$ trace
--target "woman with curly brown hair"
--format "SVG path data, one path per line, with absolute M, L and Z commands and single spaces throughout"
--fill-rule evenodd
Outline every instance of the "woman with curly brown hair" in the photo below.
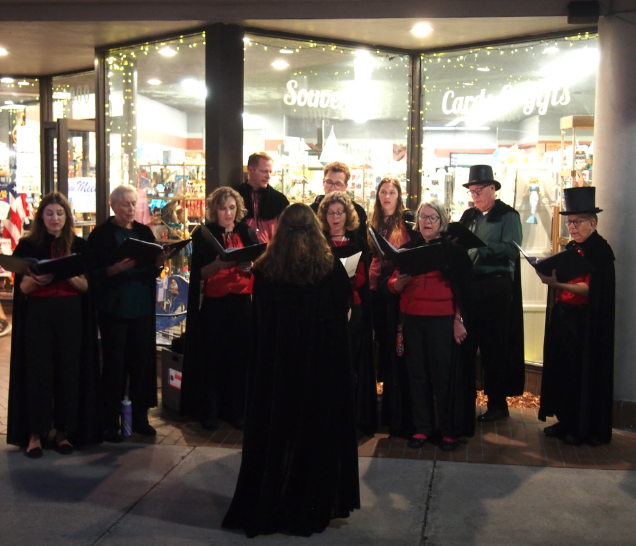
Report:
M 360 505 L 353 400 L 353 380 L 349 358 L 347 318 L 351 299 L 351 285 L 342 264 L 334 258 L 317 218 L 307 205 L 291 204 L 280 216 L 276 231 L 265 254 L 254 265 L 253 300 L 254 321 L 251 350 L 247 415 L 241 467 L 234 498 L 223 523 L 224 527 L 245 530 L 248 537 L 284 531 L 304 537 L 324 530 L 332 518 L 345 518 Z
M 371 435 L 378 429 L 377 395 L 373 357 L 373 346 L 371 296 L 369 286 L 369 267 L 370 257 L 365 239 L 361 238 L 358 228 L 358 217 L 352 201 L 348 198 L 345 192 L 336 191 L 326 195 L 320 203 L 317 213 L 325 234 L 335 256 L 340 257 L 350 256 L 358 252 L 362 253 L 355 273 L 351 280 L 353 291 L 353 306 L 349 326 L 351 343 L 352 363 L 356 381 L 355 403 L 357 428 L 359 437 L 365 434 Z
M 190 289 L 188 301 L 187 332 L 180 411 L 184 414 L 190 415 L 200 420 L 203 427 L 208 430 L 217 430 L 219 416 L 240 430 L 244 427 L 244 420 L 247 362 L 248 356 L 244 340 L 249 334 L 251 299 L 248 289 L 251 278 L 250 269 L 252 264 L 222 261 L 220 255 L 204 239 L 199 229 L 193 233 L 193 246 L 190 275 Z M 242 248 L 259 243 L 254 229 L 241 222 L 247 212 L 242 197 L 231 187 L 219 187 L 206 198 L 206 227 L 224 248 Z M 200 305 L 201 293 L 204 299 Z
M 396 435 L 408 435 L 412 427 L 411 416 L 411 409 L 408 380 L 403 363 L 399 362 L 396 353 L 396 338 L 399 321 L 399 298 L 389 292 L 387 283 L 396 267 L 391 260 L 383 258 L 371 240 L 372 256 L 369 275 L 373 306 L 373 325 L 378 348 L 378 380 L 383 383 L 381 418 L 382 424 L 388 425 L 390 433 Z M 377 190 L 371 225 L 389 241 L 394 247 L 398 248 L 409 241 L 414 237 L 413 230 L 404 218 L 406 211 L 403 201 L 401 185 L 397 179 L 385 178 L 380 183 Z

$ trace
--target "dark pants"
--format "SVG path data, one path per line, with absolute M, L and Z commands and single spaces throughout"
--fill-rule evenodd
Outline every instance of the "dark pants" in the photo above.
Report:
M 545 343 L 546 349 L 544 366 L 547 368 L 544 381 L 551 381 L 553 385 L 545 385 L 551 390 L 555 405 L 555 414 L 559 422 L 563 423 L 569 432 L 578 435 L 581 409 L 581 387 L 584 345 L 583 333 L 586 329 L 587 306 L 578 306 L 556 303 L 553 309 L 550 323 L 546 333 Z
M 361 363 L 362 356 L 361 352 L 364 327 L 364 318 L 362 310 L 362 305 L 358 304 L 353 306 L 351 310 L 351 317 L 349 321 L 349 329 L 351 345 L 351 350 L 353 370 L 356 375 L 359 373 L 362 362 Z
M 202 421 L 215 423 L 219 416 L 230 421 L 243 419 L 245 412 L 247 380 L 248 353 L 250 338 L 251 296 L 244 294 L 229 294 L 223 297 L 213 298 L 205 297 L 201 306 L 200 321 L 199 349 L 201 377 L 200 394 L 201 398 L 200 402 Z
M 80 296 L 65 296 L 63 297 L 32 297 L 28 299 L 25 326 L 26 349 L 25 378 L 28 428 L 29 432 L 47 436 L 53 422 L 55 430 L 73 433 L 77 427 L 79 416 L 79 384 L 81 361 L 81 348 L 82 312 Z
M 484 390 L 488 398 L 488 409 L 500 409 L 507 408 L 506 396 L 509 361 L 512 302 L 512 278 L 508 275 L 481 279 L 474 279 L 471 283 L 471 289 L 470 300 L 473 319 L 468 329 L 468 336 L 463 345 L 467 355 L 473 360 L 479 346 L 484 374 Z
M 409 378 L 412 399 L 413 417 L 416 433 L 430 436 L 434 431 L 435 405 L 438 413 L 440 431 L 443 436 L 450 436 L 452 431 L 450 415 L 451 358 L 454 340 L 453 336 L 454 316 L 428 316 L 406 315 L 403 328 L 405 351 L 405 357 Z
M 121 402 L 125 396 L 127 379 L 129 378 L 129 397 L 132 407 L 134 426 L 148 423 L 147 410 L 151 405 L 148 394 L 149 384 L 154 383 L 156 390 L 156 366 L 150 366 L 148 362 L 156 362 L 156 356 L 148 352 L 155 348 L 155 314 L 149 314 L 133 319 L 126 319 L 99 312 L 98 319 L 101 337 L 103 359 L 102 380 L 104 411 L 104 426 L 107 431 L 117 431 L 120 426 Z
M 392 351 L 395 351 L 395 344 L 396 332 L 390 331 L 389 325 L 391 322 L 388 315 L 389 311 L 388 290 L 380 288 L 379 290 L 371 292 L 372 299 L 373 326 L 375 339 L 378 345 L 378 381 L 384 381 L 388 376 L 392 361 Z

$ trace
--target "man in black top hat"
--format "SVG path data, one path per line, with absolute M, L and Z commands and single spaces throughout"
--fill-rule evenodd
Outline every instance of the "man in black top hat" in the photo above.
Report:
M 490 422 L 509 416 L 506 397 L 524 394 L 525 370 L 523 332 L 523 313 L 521 291 L 519 256 L 515 243 L 521 245 L 522 233 L 520 217 L 516 210 L 496 198 L 496 193 L 502 185 L 494 179 L 492 168 L 487 165 L 477 165 L 470 168 L 469 182 L 463 185 L 468 189 L 475 206 L 464 212 L 459 221 L 476 234 L 487 246 L 469 250 L 473 263 L 471 290 L 472 321 L 467 326 L 468 336 L 463 346 L 467 356 L 473 363 L 479 347 L 484 374 L 484 390 L 488 398 L 488 410 L 476 418 L 480 422 Z
M 543 429 L 546 435 L 563 439 L 566 444 L 579 445 L 584 441 L 593 444 L 610 442 L 612 430 L 614 319 L 615 287 L 614 256 L 610 245 L 596 231 L 600 209 L 595 206 L 595 187 L 587 187 L 564 189 L 565 207 L 566 224 L 572 239 L 565 248 L 576 248 L 592 266 L 592 273 L 565 283 L 558 282 L 555 270 L 550 277 L 538 274 L 544 284 L 549 285 L 548 312 L 544 344 L 544 361 L 539 419 L 545 421 L 547 416 L 557 416 L 558 422 Z

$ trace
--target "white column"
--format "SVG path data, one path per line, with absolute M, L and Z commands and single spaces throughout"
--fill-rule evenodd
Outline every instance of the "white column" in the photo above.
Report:
M 625 13 L 618 16 L 609 16 L 601 20 L 599 26 L 599 39 L 600 59 L 597 75 L 597 87 L 595 117 L 593 183 L 597 188 L 596 193 L 597 205 L 605 211 L 599 214 L 599 233 L 609 241 L 616 256 L 617 289 L 616 295 L 615 378 L 614 399 L 636 401 L 636 13 Z

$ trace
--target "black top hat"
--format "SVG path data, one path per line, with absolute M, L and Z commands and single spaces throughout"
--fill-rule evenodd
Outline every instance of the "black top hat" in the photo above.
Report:
M 500 190 L 501 185 L 498 181 L 494 180 L 494 176 L 492 167 L 488 165 L 475 165 L 470 167 L 469 176 L 469 182 L 464 184 L 463 187 L 469 188 L 469 186 L 478 184 L 483 185 L 494 184 L 496 190 Z
M 595 214 L 603 210 L 595 206 L 595 187 L 591 186 L 580 187 L 568 188 L 564 190 L 564 210 L 559 213 L 562 215 L 585 214 Z

